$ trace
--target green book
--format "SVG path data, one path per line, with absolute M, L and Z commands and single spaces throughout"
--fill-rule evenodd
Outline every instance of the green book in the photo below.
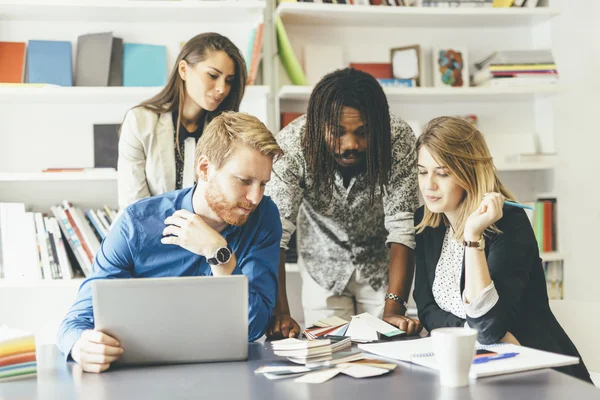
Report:
M 303 70 L 293 50 L 281 19 L 277 16 L 276 23 L 277 40 L 280 59 L 291 81 L 295 85 L 307 85 L 307 80 Z
M 544 228 L 543 224 L 544 216 L 544 203 L 541 201 L 537 201 L 535 204 L 534 227 L 534 231 L 538 246 L 540 252 L 543 252 L 543 234 Z

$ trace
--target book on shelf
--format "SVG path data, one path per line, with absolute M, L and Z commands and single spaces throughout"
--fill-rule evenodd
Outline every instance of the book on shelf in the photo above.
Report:
M 93 128 L 94 150 L 94 168 L 117 168 L 118 154 L 118 145 L 120 124 L 94 124 Z
M 280 18 L 276 16 L 276 23 L 275 21 L 279 57 L 280 61 L 293 85 L 307 85 L 307 81 L 306 76 L 294 52 L 284 26 Z
M 538 244 L 539 253 L 546 252 L 544 253 L 558 251 L 557 238 L 557 228 L 556 224 L 557 206 L 557 198 L 541 198 L 534 202 L 529 202 L 523 203 L 535 209 L 533 210 L 525 210 L 532 225 L 535 237 Z
M 136 43 L 124 43 L 123 50 L 123 86 L 147 87 L 162 86 L 166 85 L 167 75 L 167 70 L 166 47 L 161 45 L 144 44 Z
M 446 0 L 422 0 L 420 5 L 423 7 L 453 8 L 477 8 L 492 7 L 493 5 L 492 0 L 452 0 L 454 1 Z
M 417 86 L 416 81 L 415 79 L 399 79 L 395 78 L 389 79 L 380 79 L 382 78 L 378 79 L 377 80 L 383 88 L 392 88 L 396 87 L 405 88 L 415 87 Z
M 22 83 L 24 79 L 25 63 L 26 43 L 22 42 L 0 42 L 0 60 L 3 60 L 0 64 L 0 83 Z
M 533 85 L 538 85 L 555 84 L 559 83 L 559 75 L 557 69 L 551 50 L 515 50 L 511 51 L 498 51 L 494 52 L 483 59 L 475 63 L 476 70 L 472 77 L 472 83 L 476 86 L 501 87 L 515 87 Z
M 63 41 L 33 40 L 29 40 L 27 47 L 26 64 L 26 81 L 29 83 L 44 83 L 70 87 L 73 86 L 72 55 L 72 49 L 71 42 Z
M 265 24 L 261 23 L 251 31 L 249 42 L 249 48 L 251 46 L 251 50 L 249 53 L 246 63 L 247 63 L 248 77 L 247 84 L 252 85 L 256 84 L 259 69 L 259 65 L 262 59 L 263 45 L 264 29 L 264 25 Z
M 306 113 L 290 112 L 281 112 L 280 117 L 280 129 L 282 129 L 290 123 L 294 121 L 296 119 L 305 114 Z
M 0 277 L 9 280 L 72 279 L 76 277 L 89 276 L 94 257 L 100 247 L 100 243 L 106 236 L 117 213 L 106 206 L 102 209 L 89 209 L 83 210 L 66 201 L 51 207 L 50 213 L 26 212 L 25 203 L 0 203 Z
M 564 299 L 564 287 L 563 283 L 564 279 L 564 265 L 563 261 L 554 261 L 544 262 L 543 266 L 546 279 L 547 291 L 549 299 L 554 300 L 560 300 Z
M 377 79 L 393 79 L 392 63 L 354 63 L 350 63 L 349 67 L 362 71 L 371 75 Z
M 97 86 L 99 87 L 108 86 L 109 79 L 113 40 L 113 36 L 112 32 L 105 32 L 101 33 L 92 33 L 79 36 L 77 42 L 77 48 L 75 66 L 75 77 L 74 75 L 75 86 Z

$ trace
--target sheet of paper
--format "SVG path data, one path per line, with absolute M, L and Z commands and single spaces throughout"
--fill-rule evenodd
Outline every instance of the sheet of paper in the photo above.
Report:
M 341 372 L 343 368 L 334 368 L 330 369 L 308 373 L 300 377 L 295 379 L 294 382 L 303 383 L 307 383 L 318 384 L 323 383 L 331 379 Z
M 302 373 L 289 374 L 285 375 L 279 375 L 267 373 L 263 374 L 263 376 L 271 380 L 275 380 L 291 378 L 295 378 L 300 377 L 306 374 L 307 373 L 302 372 Z
M 345 324 L 349 322 L 341 318 L 336 316 L 332 316 L 318 321 L 313 325 L 320 327 L 337 326 Z
M 432 343 L 431 338 L 423 338 L 420 339 L 382 343 L 364 344 L 357 345 L 361 350 L 387 358 L 410 362 L 413 354 L 432 353 Z
M 365 342 L 378 340 L 377 331 L 366 323 L 360 318 L 353 317 L 347 330 L 345 335 L 352 338 L 352 341 L 361 341 Z
M 405 333 L 404 331 L 368 313 L 363 313 L 352 317 L 354 319 L 359 319 L 366 324 L 377 331 L 389 337 L 391 337 Z
M 371 366 L 379 368 L 383 368 L 391 370 L 395 369 L 397 365 L 392 363 L 389 363 L 385 361 L 376 359 L 362 359 L 364 360 L 360 360 L 352 362 L 352 364 L 356 364 L 365 365 Z
M 365 365 L 355 364 L 357 365 L 351 364 L 351 366 L 347 368 L 342 369 L 341 372 L 354 378 L 363 378 L 377 376 L 385 374 L 391 371 L 389 369 L 379 368 Z

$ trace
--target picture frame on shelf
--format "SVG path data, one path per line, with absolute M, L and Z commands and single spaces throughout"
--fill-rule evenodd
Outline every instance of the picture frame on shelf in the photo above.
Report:
M 420 45 L 411 45 L 409 46 L 397 47 L 390 50 L 393 78 L 401 80 L 414 80 L 415 84 L 417 87 L 421 86 L 421 52 Z
M 469 77 L 468 54 L 465 46 L 449 46 L 447 47 L 438 47 L 434 48 L 432 58 L 432 66 L 434 87 L 469 87 Z

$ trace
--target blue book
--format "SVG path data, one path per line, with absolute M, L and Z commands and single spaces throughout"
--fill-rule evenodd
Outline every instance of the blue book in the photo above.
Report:
M 379 78 L 381 79 L 377 79 L 381 86 L 386 87 L 412 87 L 416 86 L 415 84 L 415 80 L 413 79 L 387 79 Z
M 70 42 L 63 41 L 29 40 L 27 47 L 27 70 L 26 79 L 28 83 L 38 83 L 53 84 L 63 86 L 73 86 L 72 55 L 72 47 Z
M 163 86 L 166 84 L 167 74 L 166 47 L 159 45 L 139 44 L 133 43 L 125 43 L 123 46 L 123 86 L 135 86 L 140 87 Z

